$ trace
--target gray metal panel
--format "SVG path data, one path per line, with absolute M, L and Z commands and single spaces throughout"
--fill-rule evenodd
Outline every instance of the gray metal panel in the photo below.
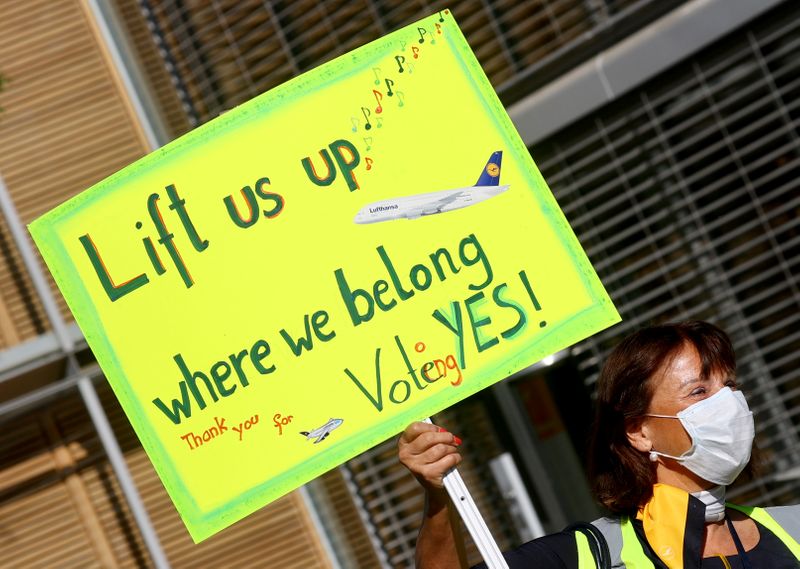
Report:
M 530 145 L 551 135 L 560 129 L 626 93 L 754 18 L 779 4 L 784 0 L 692 0 L 576 68 L 556 81 L 509 107 L 509 113 L 526 144 Z
M 44 360 L 50 360 L 54 357 L 60 357 L 64 356 L 57 338 L 53 332 L 48 332 L 20 344 L 0 351 L 0 383 L 23 372 L 22 370 L 27 370 L 43 365 Z M 68 336 L 77 350 L 83 350 L 86 346 L 85 338 L 76 324 L 74 322 L 66 324 L 66 331 Z
M 508 108 L 509 115 L 525 143 L 529 145 L 543 138 L 602 104 L 613 99 L 613 93 L 609 92 L 601 67 L 595 59 L 562 77 L 556 81 Z
M 596 41 L 599 35 L 617 33 L 619 22 L 635 16 L 638 21 L 651 21 L 664 11 L 663 0 L 555 0 L 520 2 L 513 0 L 465 0 L 452 7 L 446 3 L 404 2 L 397 0 L 369 0 L 362 8 L 352 2 L 333 3 L 311 0 L 280 3 L 246 0 L 233 3 L 201 2 L 179 4 L 138 0 L 147 16 L 151 31 L 192 124 L 199 124 L 298 74 L 395 29 L 450 7 L 494 85 L 507 92 L 527 83 L 533 74 L 545 64 L 554 68 L 574 65 L 592 52 L 586 47 Z M 564 52 L 580 47 L 583 54 L 565 62 Z

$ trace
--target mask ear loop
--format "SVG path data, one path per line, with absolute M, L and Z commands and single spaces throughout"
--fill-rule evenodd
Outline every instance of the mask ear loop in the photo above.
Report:
M 661 456 L 675 460 L 681 462 L 687 457 L 679 456 L 675 456 L 664 453 L 657 452 L 651 449 L 648 456 L 649 460 L 654 463 L 658 461 L 658 457 Z M 667 418 L 680 420 L 680 417 L 676 416 L 656 414 L 647 413 L 642 416 L 661 418 Z M 687 430 L 687 434 L 692 442 L 692 448 L 694 448 L 694 438 Z M 685 430 L 685 424 L 684 427 Z

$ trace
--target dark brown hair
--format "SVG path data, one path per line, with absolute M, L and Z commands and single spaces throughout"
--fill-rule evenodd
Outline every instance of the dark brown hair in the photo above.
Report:
M 653 376 L 686 345 L 694 345 L 702 362 L 701 374 L 704 379 L 715 372 L 733 377 L 736 368 L 735 357 L 730 340 L 725 332 L 708 322 L 689 321 L 647 327 L 625 338 L 610 354 L 598 379 L 595 421 L 589 448 L 589 474 L 593 492 L 597 500 L 614 514 L 631 514 L 650 499 L 655 478 L 655 470 L 647 455 L 633 448 L 627 439 L 626 422 L 640 417 L 647 412 L 655 388 Z

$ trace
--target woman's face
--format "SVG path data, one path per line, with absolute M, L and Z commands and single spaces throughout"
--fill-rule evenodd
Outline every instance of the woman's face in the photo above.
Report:
M 736 389 L 735 378 L 726 376 L 715 370 L 706 379 L 701 378 L 702 362 L 696 349 L 688 343 L 651 378 L 653 394 L 647 413 L 672 416 L 692 405 L 713 395 L 726 386 Z M 675 456 L 680 456 L 691 448 L 691 439 L 677 418 L 644 417 L 640 426 L 641 432 L 645 440 L 640 450 L 653 450 Z M 678 461 L 660 457 L 657 466 L 657 481 L 685 487 L 688 483 L 691 487 L 690 492 L 711 486 L 680 465 Z

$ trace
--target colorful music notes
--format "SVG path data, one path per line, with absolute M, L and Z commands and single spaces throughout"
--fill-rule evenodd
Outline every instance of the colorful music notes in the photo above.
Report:
M 365 121 L 366 122 L 365 126 L 365 130 L 369 130 L 373 127 L 372 126 L 369 120 L 369 117 L 371 114 L 370 110 L 364 107 L 361 107 L 362 114 L 364 115 Z
M 372 146 L 373 138 L 371 137 L 364 137 L 363 139 L 365 143 L 367 152 L 368 151 L 371 150 Z
M 377 90 L 373 89 L 373 94 L 378 104 L 375 110 L 376 113 L 379 114 L 381 113 L 383 109 L 381 103 L 383 96 L 381 92 Z
M 399 108 L 404 106 L 404 93 L 401 91 L 396 91 L 398 103 Z
M 420 27 L 417 28 L 420 38 L 418 41 L 421 45 L 425 41 L 424 37 L 427 33 L 427 29 Z
M 399 43 L 400 43 L 400 47 L 401 51 L 404 51 L 406 47 L 407 43 L 407 42 L 401 40 Z
M 385 83 L 387 87 L 387 95 L 391 97 L 394 93 L 392 90 L 392 85 L 394 85 L 394 81 L 386 77 L 385 82 Z
M 382 126 L 383 119 L 382 117 L 378 117 L 376 120 L 376 124 L 377 128 L 381 128 Z
M 442 15 L 442 11 L 439 11 L 439 22 L 443 22 L 444 20 L 443 16 Z M 447 13 L 446 9 L 445 12 L 446 13 Z
M 442 33 L 441 29 L 441 25 L 438 23 L 435 24 L 437 34 L 441 35 Z
M 359 122 L 357 118 L 353 117 L 351 117 L 352 128 L 352 132 L 357 132 L 358 128 L 358 124 Z
M 413 57 L 414 59 L 418 59 L 419 55 L 419 48 L 415 46 L 412 46 Z
M 402 65 L 405 61 L 405 57 L 401 55 L 397 55 L 399 56 L 395 56 L 395 59 L 398 64 L 399 68 L 399 73 L 403 73 L 404 71 L 403 65 Z
M 366 170 L 371 170 L 373 162 L 373 160 L 369 157 L 365 157 L 365 161 L 367 165 Z
M 380 77 L 381 71 L 380 67 L 373 67 L 372 70 L 374 74 L 375 78 L 374 83 L 376 85 L 380 85 L 381 82 Z

